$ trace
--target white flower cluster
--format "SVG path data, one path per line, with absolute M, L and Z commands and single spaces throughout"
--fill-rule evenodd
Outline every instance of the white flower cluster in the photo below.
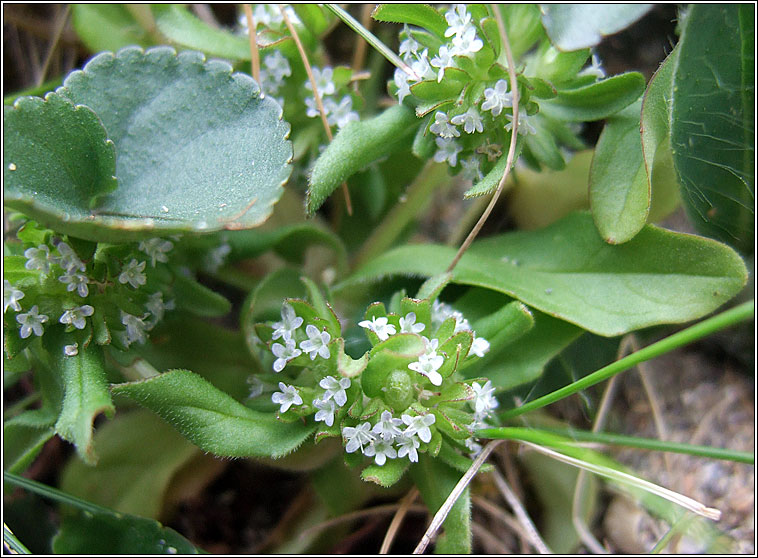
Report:
M 281 314 L 282 320 L 273 324 L 274 329 L 272 340 L 281 339 L 284 343 L 272 343 L 271 352 L 277 357 L 273 364 L 273 370 L 277 373 L 284 369 L 288 362 L 304 353 L 314 361 L 317 355 L 328 360 L 331 356 L 331 352 L 328 346 L 331 340 L 331 335 L 326 331 L 320 331 L 315 325 L 307 324 L 305 330 L 306 339 L 299 343 L 299 348 L 294 334 L 303 324 L 303 318 L 296 315 L 294 309 L 286 302 L 282 307 Z
M 276 30 L 282 30 L 285 26 L 283 17 L 278 4 L 253 4 L 253 8 L 252 13 L 256 28 L 263 26 L 263 27 Z M 300 21 L 291 5 L 285 3 L 284 10 L 288 17 L 293 24 L 299 24 Z M 244 34 L 249 34 L 248 24 L 246 16 L 243 12 L 238 18 L 238 23 L 241 29 Z
M 430 443 L 432 435 L 430 426 L 435 423 L 436 418 L 433 414 L 417 415 L 402 414 L 400 418 L 393 417 L 390 411 L 384 410 L 377 422 L 372 426 L 370 422 L 365 422 L 353 427 L 347 426 L 342 428 L 342 434 L 346 444 L 345 449 L 347 453 L 352 453 L 359 449 L 365 456 L 373 457 L 376 464 L 380 466 L 384 465 L 387 459 L 391 459 L 407 457 L 412 462 L 418 462 L 418 454 L 417 450 L 420 446 L 420 442 Z M 406 427 L 401 430 L 403 423 Z
M 260 85 L 263 92 L 273 96 L 277 94 L 280 88 L 284 85 L 285 77 L 291 76 L 292 71 L 288 59 L 282 55 L 280 51 L 276 50 L 272 54 L 266 55 L 263 59 L 263 64 L 260 70 Z M 284 104 L 283 98 L 276 98 L 280 105 Z
M 312 403 L 317 411 L 314 417 L 315 422 L 323 422 L 329 427 L 333 426 L 336 412 L 347 403 L 347 395 L 346 390 L 351 386 L 351 379 L 342 377 L 338 380 L 332 376 L 326 376 L 319 382 L 319 386 L 324 390 L 319 397 L 314 398 Z M 303 404 L 303 400 L 298 391 L 294 386 L 279 382 L 280 392 L 272 393 L 272 402 L 280 405 L 279 413 L 284 413 L 293 405 L 298 406 Z
M 435 299 L 432 305 L 432 325 L 438 327 L 447 319 L 451 317 L 455 318 L 455 327 L 454 332 L 457 333 L 461 331 L 471 331 L 474 339 L 469 352 L 481 358 L 489 351 L 489 342 L 484 338 L 476 336 L 476 332 L 472 329 L 468 321 L 461 312 L 457 311 L 450 305 Z
M 474 399 L 469 401 L 469 403 L 474 412 L 474 421 L 468 426 L 472 431 L 481 428 L 485 428 L 489 425 L 484 421 L 491 416 L 494 409 L 498 407 L 499 403 L 494 395 L 495 389 L 490 380 L 488 380 L 481 386 L 478 382 L 472 382 L 472 388 L 474 391 Z M 482 447 L 473 436 L 466 439 L 464 443 L 474 458 L 481 451 Z
M 50 275 L 55 270 L 50 266 L 57 265 L 64 271 L 56 278 L 67 286 L 67 291 L 74 292 L 83 299 L 89 296 L 89 285 L 94 282 L 86 275 L 86 265 L 66 242 L 60 241 L 54 248 L 58 255 L 51 251 L 51 247 L 45 244 L 26 249 L 24 255 L 27 260 L 25 264 L 26 269 L 40 271 L 43 276 Z M 141 317 L 134 316 L 121 311 L 121 320 L 126 329 L 123 335 L 123 341 L 126 346 L 135 341 L 143 342 L 147 339 L 145 333 L 154 327 L 163 317 L 166 310 L 173 308 L 173 301 L 164 304 L 162 292 L 158 291 L 150 295 L 148 301 L 145 305 L 147 312 Z M 38 305 L 33 305 L 29 311 L 17 314 L 16 319 L 19 325 L 19 334 L 24 340 L 32 335 L 42 336 L 44 332 L 43 324 L 49 321 L 49 316 L 40 312 Z M 72 305 L 68 304 L 57 321 L 71 329 L 83 330 L 86 326 L 86 318 L 93 316 L 95 309 L 90 304 Z M 132 258 L 122 269 L 117 279 L 119 283 L 138 289 L 147 283 L 147 276 L 145 272 L 146 262 Z M 139 247 L 150 259 L 153 267 L 159 262 L 168 262 L 167 254 L 173 247 L 172 242 L 158 238 L 154 238 L 139 243 Z M 12 285 L 8 280 L 4 280 L 4 314 L 10 308 L 16 312 L 21 312 L 22 308 L 20 301 L 25 297 L 24 292 Z M 78 355 L 78 344 L 65 346 L 64 351 L 67 356 Z
M 350 122 L 359 120 L 359 114 L 352 110 L 352 98 L 348 95 L 343 95 L 339 103 L 333 96 L 336 92 L 336 87 L 333 81 L 333 69 L 327 66 L 322 69 L 316 67 L 312 68 L 314 79 L 327 119 L 327 123 L 331 126 L 336 126 L 341 129 Z M 305 99 L 306 109 L 306 116 L 313 118 L 321 117 L 314 95 Z M 312 92 L 314 87 L 308 79 L 305 83 L 305 88 Z

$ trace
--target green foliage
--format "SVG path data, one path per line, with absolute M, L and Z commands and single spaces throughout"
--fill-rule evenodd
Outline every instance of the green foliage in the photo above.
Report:
M 691 220 L 704 234 L 728 243 L 745 253 L 751 253 L 754 248 L 754 120 L 755 102 L 754 79 L 754 6 L 722 6 L 694 5 L 682 21 L 682 33 L 673 71 L 672 95 L 670 119 L 672 156 L 682 189 L 682 198 Z

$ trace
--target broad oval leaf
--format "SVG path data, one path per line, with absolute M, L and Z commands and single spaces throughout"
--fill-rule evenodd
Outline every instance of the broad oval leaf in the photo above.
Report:
M 650 207 L 651 194 L 642 152 L 642 144 L 640 134 L 640 117 L 641 103 L 637 102 L 607 121 L 596 146 L 590 174 L 589 197 L 594 221 L 604 239 L 611 244 L 620 244 L 633 238 L 645 225 Z
M 547 228 L 536 231 L 509 233 L 476 242 L 461 259 L 453 272 L 453 282 L 492 289 L 509 295 L 550 315 L 575 324 L 600 335 L 613 336 L 653 325 L 686 322 L 706 315 L 737 294 L 746 283 L 747 274 L 744 262 L 731 248 L 709 239 L 669 231 L 647 224 L 633 240 L 621 245 L 609 245 L 599 236 L 589 213 L 573 213 Z M 455 255 L 455 248 L 433 245 L 410 245 L 397 248 L 375 259 L 334 288 L 334 292 L 364 281 L 392 274 L 430 276 L 444 271 Z
M 249 409 L 230 396 L 216 388 L 200 376 L 188 370 L 173 370 L 145 380 L 115 385 L 111 388 L 114 394 L 127 396 L 160 416 L 201 449 L 225 457 L 281 457 L 295 450 L 315 429 L 315 424 L 287 423 L 279 422 L 273 413 L 263 413 Z
M 627 107 L 641 96 L 645 88 L 645 77 L 637 71 L 621 74 L 581 87 L 573 89 L 559 90 L 556 97 L 552 99 L 544 100 L 539 103 L 541 112 L 548 116 L 559 120 L 581 122 L 600 120 L 606 118 Z
M 79 211 L 89 211 L 91 205 L 114 190 L 117 186 L 115 178 L 116 156 L 114 144 L 107 137 L 107 133 L 97 115 L 88 107 L 76 106 L 59 94 L 49 93 L 44 100 L 36 97 L 21 97 L 10 107 L 4 107 L 4 204 L 34 217 L 45 217 L 48 213 L 72 214 Z
M 542 22 L 552 43 L 562 51 L 571 51 L 594 46 L 600 43 L 604 36 L 610 35 L 622 30 L 638 20 L 653 8 L 653 4 L 541 4 Z
M 748 5 L 703 5 L 693 5 L 684 21 L 677 62 L 674 70 L 671 121 L 671 146 L 674 164 L 680 181 L 683 201 L 689 216 L 700 231 L 749 253 L 754 250 L 754 193 L 755 141 L 754 26 L 755 8 Z
M 290 126 L 281 120 L 281 109 L 273 100 L 261 97 L 256 83 L 248 76 L 232 73 L 232 67 L 221 61 L 206 61 L 201 53 L 186 51 L 179 54 L 167 46 L 144 50 L 133 46 L 114 53 L 102 53 L 90 61 L 83 70 L 71 73 L 56 93 L 95 112 L 116 147 L 118 188 L 95 205 L 80 202 L 89 193 L 76 183 L 76 188 L 57 189 L 56 205 L 40 206 L 34 200 L 13 206 L 58 231 L 92 240 L 118 242 L 183 231 L 208 232 L 224 229 L 235 230 L 257 226 L 268 218 L 290 173 L 291 146 L 287 138 Z M 28 195 L 44 186 L 53 192 L 53 186 L 36 182 L 32 184 L 6 169 L 5 180 L 13 180 L 12 187 Z M 59 135 L 50 135 L 49 142 L 60 142 L 70 148 L 77 143 Z M 47 154 L 47 150 L 25 155 L 40 160 Z M 29 118 L 15 125 L 24 126 Z

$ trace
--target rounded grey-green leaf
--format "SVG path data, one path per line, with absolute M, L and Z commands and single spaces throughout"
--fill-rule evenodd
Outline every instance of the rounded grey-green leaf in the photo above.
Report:
M 137 47 L 128 47 L 115 54 L 107 52 L 94 57 L 84 68 L 69 75 L 57 92 L 77 105 L 85 105 L 96 113 L 116 147 L 116 173 L 118 188 L 95 207 L 80 206 L 66 215 L 53 211 L 42 221 L 63 232 L 90 239 L 115 242 L 184 231 L 199 232 L 252 228 L 265 221 L 280 197 L 291 170 L 292 147 L 288 139 L 289 125 L 283 121 L 281 107 L 272 99 L 261 96 L 259 87 L 250 76 L 234 72 L 228 63 L 215 60 L 207 61 L 202 53 L 187 51 L 177 54 L 171 47 L 157 47 L 145 51 Z
M 77 106 L 55 93 L 50 93 L 43 99 L 36 97 L 24 97 L 17 99 L 12 107 L 4 107 L 4 205 L 23 212 L 32 217 L 39 218 L 49 213 L 57 213 L 65 220 L 67 215 L 86 210 L 100 197 L 112 192 L 116 188 L 115 171 L 116 159 L 114 145 L 107 137 L 106 131 L 95 113 L 87 107 Z

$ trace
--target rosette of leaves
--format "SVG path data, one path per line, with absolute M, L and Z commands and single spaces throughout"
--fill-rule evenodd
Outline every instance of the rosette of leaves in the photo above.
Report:
M 290 128 L 281 118 L 281 109 L 274 100 L 262 97 L 258 85 L 248 76 L 234 72 L 226 62 L 205 59 L 202 53 L 187 51 L 178 54 L 170 47 L 141 48 L 127 47 L 115 53 L 103 52 L 66 78 L 62 87 L 43 98 L 23 97 L 4 109 L 5 138 L 4 203 L 56 231 L 92 241 L 122 242 L 179 232 L 205 232 L 251 228 L 265 221 L 282 192 L 282 186 L 289 176 L 292 147 L 286 139 Z

